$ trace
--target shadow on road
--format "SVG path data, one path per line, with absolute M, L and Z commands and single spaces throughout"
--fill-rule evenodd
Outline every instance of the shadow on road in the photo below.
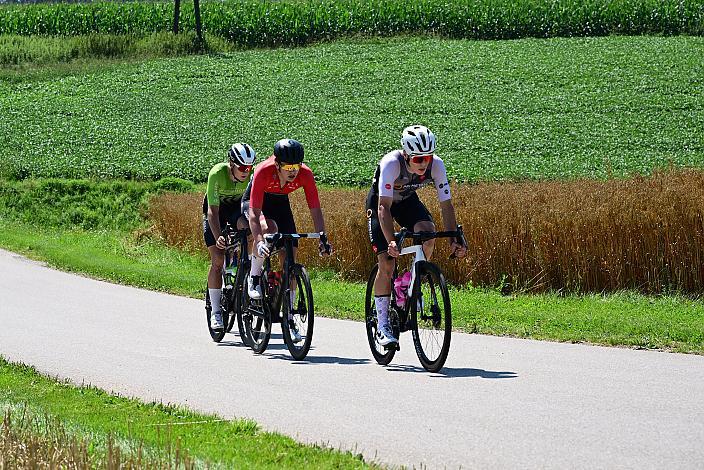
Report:
M 354 365 L 366 364 L 370 362 L 369 359 L 348 358 L 335 356 L 315 356 L 309 355 L 302 361 L 295 361 L 290 355 L 284 354 L 267 354 L 263 354 L 268 358 L 282 360 L 286 360 L 294 364 L 300 365 L 321 364 L 331 364 Z M 286 349 L 285 344 L 282 349 Z
M 448 378 L 477 377 L 491 379 L 516 378 L 519 376 L 514 372 L 508 371 L 489 371 L 481 369 L 467 368 L 455 368 L 445 367 L 438 372 L 434 373 L 430 373 L 423 368 L 418 366 L 406 365 L 388 365 L 386 369 L 393 372 L 403 372 L 428 373 L 433 377 Z

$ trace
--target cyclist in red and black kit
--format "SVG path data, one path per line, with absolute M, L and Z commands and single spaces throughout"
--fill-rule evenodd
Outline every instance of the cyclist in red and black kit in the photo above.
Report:
M 394 337 L 389 325 L 388 310 L 395 259 L 400 253 L 394 237 L 394 222 L 415 232 L 436 230 L 431 214 L 417 196 L 416 191 L 423 186 L 433 184 L 436 189 L 446 231 L 453 231 L 457 228 L 456 215 L 451 200 L 450 189 L 443 161 L 435 155 L 436 141 L 435 135 L 425 126 L 416 125 L 405 128 L 402 133 L 401 141 L 402 149 L 393 151 L 385 155 L 378 165 L 366 203 L 369 235 L 373 250 L 377 255 L 379 267 L 374 285 L 375 305 L 378 318 L 377 340 L 382 346 L 399 341 Z M 451 252 L 462 258 L 466 253 L 466 246 L 451 238 Z M 425 241 L 423 248 L 426 258 L 431 259 L 435 239 Z
M 253 238 L 251 271 L 248 281 L 248 296 L 253 299 L 260 299 L 262 295 L 259 281 L 265 257 L 269 255 L 269 249 L 264 239 L 265 233 L 297 233 L 296 227 L 289 200 L 288 194 L 302 187 L 304 192 L 316 232 L 325 232 L 325 225 L 317 188 L 312 170 L 303 163 L 304 151 L 301 143 L 292 139 L 281 139 L 274 145 L 274 154 L 256 167 L 252 178 L 242 198 L 242 211 L 248 219 Z M 329 248 L 321 242 L 319 247 L 321 254 L 329 254 Z M 300 333 L 292 330 L 293 339 L 300 341 Z M 295 305 L 295 290 L 291 289 L 291 304 Z M 293 246 L 297 246 L 296 240 Z

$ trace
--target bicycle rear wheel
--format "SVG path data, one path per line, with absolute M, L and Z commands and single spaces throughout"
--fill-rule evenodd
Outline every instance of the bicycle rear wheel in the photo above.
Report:
M 208 289 L 206 285 L 204 296 L 205 300 L 205 309 L 207 326 L 211 337 L 213 341 L 218 342 L 222 341 L 224 337 L 225 333 L 225 329 L 214 329 L 211 327 L 211 323 L 212 307 Z M 223 325 L 226 325 L 228 320 L 228 316 L 226 312 L 222 312 Z
M 293 358 L 297 360 L 303 360 L 309 351 L 312 342 L 314 321 L 313 296 L 309 277 L 304 267 L 299 264 L 295 264 L 290 271 L 289 276 L 289 287 L 295 279 L 296 291 L 296 304 L 294 309 L 291 309 L 290 301 L 288 292 L 283 292 L 283 315 L 281 321 L 283 337 L 286 345 Z M 294 342 L 290 328 L 296 328 L 302 338 L 298 343 Z
M 374 284 L 378 269 L 378 265 L 375 265 L 372 269 L 368 280 L 365 297 L 365 323 L 368 342 L 373 356 L 377 363 L 382 365 L 386 365 L 390 363 L 394 356 L 396 351 L 395 347 L 387 348 L 378 343 L 377 339 L 377 316 L 374 298 Z
M 448 356 L 451 338 L 452 323 L 450 299 L 445 278 L 441 271 L 435 264 L 425 261 L 416 263 L 416 278 L 413 288 L 413 296 L 409 298 L 413 340 L 418 358 L 425 369 L 431 372 L 437 372 L 442 368 Z
M 261 285 L 262 293 L 262 299 L 258 300 L 252 300 L 247 297 L 247 302 L 243 311 L 243 321 L 245 328 L 248 344 L 255 353 L 260 354 L 264 352 L 268 346 L 271 335 L 272 324 L 271 319 L 273 314 L 270 310 L 269 301 L 266 290 L 265 285 Z M 265 275 L 260 277 L 264 279 Z

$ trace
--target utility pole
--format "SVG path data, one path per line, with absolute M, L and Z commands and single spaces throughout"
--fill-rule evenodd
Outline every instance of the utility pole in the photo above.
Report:
M 194 8 L 196 27 L 196 31 L 198 40 L 200 47 L 204 47 L 204 43 L 202 31 L 202 27 L 199 0 L 194 0 Z
M 194 8 L 196 28 L 197 39 L 199 47 L 203 48 L 205 44 L 202 29 L 202 24 L 200 8 L 200 0 L 194 0 Z M 179 34 L 180 7 L 181 0 L 174 0 L 174 12 L 173 27 L 172 29 L 174 34 Z
M 179 28 L 180 6 L 180 0 L 175 0 L 174 14 L 173 27 L 173 34 L 178 34 L 179 32 Z

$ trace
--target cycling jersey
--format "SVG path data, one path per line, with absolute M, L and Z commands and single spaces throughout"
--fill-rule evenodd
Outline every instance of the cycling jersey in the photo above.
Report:
M 419 175 L 410 172 L 407 168 L 403 154 L 399 149 L 389 153 L 384 156 L 377 167 L 372 184 L 371 192 L 375 195 L 386 197 L 392 197 L 395 204 L 409 197 L 422 187 L 434 184 L 437 191 L 438 200 L 442 202 L 451 199 L 451 195 L 444 163 L 440 158 L 434 155 L 427 168 L 425 174 Z
M 232 181 L 230 170 L 229 163 L 223 162 L 215 165 L 209 173 L 208 178 L 206 193 L 203 204 L 203 213 L 207 215 L 208 206 L 219 206 L 221 212 L 239 212 L 241 198 L 247 186 L 248 181 Z
M 251 182 L 251 191 L 248 195 L 249 207 L 260 209 L 263 207 L 265 193 L 286 195 L 301 187 L 304 189 L 307 203 L 310 209 L 316 208 L 320 208 L 320 204 L 319 197 L 313 174 L 310 168 L 303 164 L 294 180 L 286 183 L 281 188 L 274 155 L 273 155 L 256 167 Z

